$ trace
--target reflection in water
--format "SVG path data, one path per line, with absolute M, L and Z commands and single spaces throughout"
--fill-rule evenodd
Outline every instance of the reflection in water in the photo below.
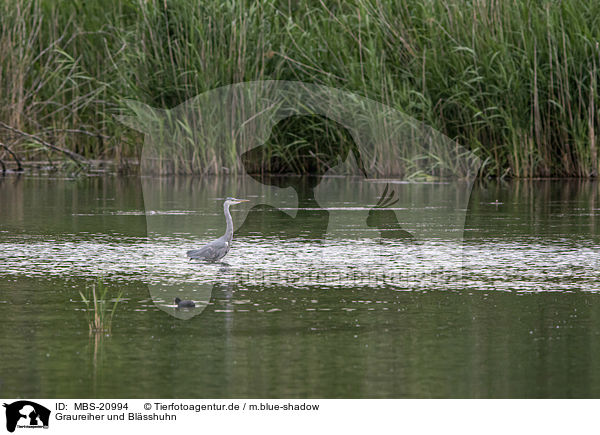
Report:
M 398 222 L 396 214 L 392 211 L 387 209 L 399 201 L 394 190 L 391 190 L 388 195 L 389 184 L 386 184 L 385 189 L 376 205 L 369 211 L 369 215 L 366 223 L 369 227 L 378 229 L 382 238 L 389 238 L 412 239 L 413 237 L 410 233 L 402 229 Z
M 345 164 L 346 176 L 353 175 L 369 178 L 357 145 L 348 130 L 339 123 L 320 115 L 298 115 L 285 118 L 275 125 L 268 140 L 264 143 L 242 154 L 240 158 L 247 173 L 254 179 L 263 184 L 283 189 L 292 188 L 297 196 L 297 211 L 295 217 L 269 204 L 257 204 L 249 212 L 244 223 L 236 234 L 243 235 L 277 236 L 287 238 L 305 238 L 320 240 L 326 237 L 331 215 L 315 198 L 315 189 L 319 187 L 324 176 L 328 171 Z M 381 230 L 381 237 L 390 238 L 408 238 L 413 237 L 401 227 L 393 210 L 381 210 L 398 202 L 391 197 L 396 193 L 392 190 L 387 198 L 389 185 L 386 185 L 385 190 L 375 207 L 370 211 L 367 226 Z M 351 155 L 353 163 L 347 164 Z
M 182 247 L 196 243 L 198 219 L 209 221 L 209 236 L 222 234 L 221 207 L 204 207 L 230 192 L 232 180 L 167 179 L 158 194 L 169 197 L 180 232 L 165 238 L 147 238 L 139 180 L 96 178 L 76 181 L 8 177 L 0 183 L 0 196 L 8 206 L 0 209 L 0 349 L 11 358 L 0 358 L 0 393 L 6 397 L 256 397 L 600 397 L 600 381 L 595 374 L 600 360 L 598 183 L 587 181 L 522 181 L 503 184 L 484 183 L 475 187 L 467 213 L 462 281 L 450 288 L 427 284 L 413 292 L 397 284 L 352 280 L 352 271 L 366 277 L 373 268 L 376 239 L 349 239 L 337 232 L 320 244 L 304 238 L 288 239 L 279 244 L 253 235 L 239 236 L 227 275 L 218 282 L 202 314 L 186 322 L 162 313 L 149 299 L 147 281 L 154 272 L 173 278 L 201 282 L 203 272 L 181 256 Z M 79 292 L 102 274 L 109 287 L 122 290 L 125 296 L 113 321 L 112 336 L 98 343 L 96 358 Z M 348 274 L 340 281 L 323 279 L 329 271 L 342 266 L 322 259 L 341 254 L 348 253 Z M 345 181 L 336 186 L 346 200 L 359 196 L 357 185 Z M 442 239 L 427 253 L 440 256 L 453 253 Z M 414 246 L 387 238 L 380 244 L 405 252 Z M 313 272 L 315 281 L 301 281 L 296 271 Z M 346 211 L 345 225 L 353 229 L 355 211 Z M 392 261 L 395 269 L 404 267 L 400 255 Z M 148 264 L 144 256 L 148 249 L 155 253 Z M 178 292 L 163 301 L 171 306 Z M 214 264 L 214 272 L 223 275 L 222 268 Z M 192 292 L 179 297 L 196 300 Z M 194 206 L 180 199 L 193 197 Z
M 283 188 L 292 187 L 296 193 L 299 201 L 295 218 L 279 209 L 268 204 L 257 204 L 249 212 L 242 226 L 236 231 L 237 236 L 259 235 L 265 237 L 276 236 L 284 238 L 295 238 L 302 237 L 317 240 L 324 238 L 329 224 L 329 212 L 321 207 L 315 199 L 314 188 L 319 181 L 321 177 L 307 176 L 301 177 L 263 177 L 262 182 Z
M 238 231 L 239 235 L 256 234 L 267 236 L 276 235 L 289 238 L 305 237 L 315 239 L 322 239 L 326 236 L 329 220 L 329 212 L 323 209 L 315 198 L 315 190 L 320 184 L 325 173 L 347 159 L 351 152 L 354 155 L 360 172 L 366 177 L 366 173 L 356 145 L 346 128 L 334 121 L 319 115 L 297 115 L 282 119 L 273 127 L 269 139 L 264 143 L 242 154 L 240 158 L 247 173 L 254 179 L 263 184 L 283 189 L 292 188 L 297 196 L 297 215 L 293 217 L 269 204 L 258 204 L 251 209 L 243 225 Z M 273 229 L 277 229 L 277 233 L 273 234 Z

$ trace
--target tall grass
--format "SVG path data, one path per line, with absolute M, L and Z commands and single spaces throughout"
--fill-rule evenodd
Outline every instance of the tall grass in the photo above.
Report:
M 0 121 L 13 128 L 0 127 L 0 140 L 24 159 L 52 161 L 62 156 L 61 149 L 92 158 L 119 157 L 124 144 L 119 141 L 109 140 L 116 132 L 114 123 L 107 123 L 109 110 L 117 104 L 113 96 L 119 93 L 110 79 L 115 76 L 106 54 L 112 52 L 118 44 L 105 21 L 113 14 L 121 24 L 125 24 L 117 5 L 113 11 L 108 3 L 101 8 L 101 2 L 62 2 L 58 4 L 48 1 L 24 0 L 10 1 L 0 0 Z M 37 141 L 23 133 L 33 133 Z M 52 144 L 55 148 L 43 144 Z
M 98 279 L 93 285 L 87 296 L 80 290 L 80 295 L 86 306 L 86 311 L 88 315 L 89 334 L 110 334 L 112 329 L 112 321 L 118 305 L 122 297 L 122 293 L 120 290 L 116 298 L 109 299 L 108 290 L 104 285 L 102 280 Z M 112 301 L 112 310 L 108 307 Z
M 485 162 L 483 174 L 501 176 L 593 176 L 598 174 L 598 70 L 600 66 L 600 3 L 581 0 L 545 1 L 455 0 L 337 1 L 234 1 L 210 2 L 146 0 L 52 2 L 48 0 L 0 0 L 0 120 L 24 131 L 37 134 L 52 143 L 91 158 L 123 159 L 137 156 L 144 137 L 120 125 L 113 116 L 124 106 L 124 99 L 140 100 L 155 107 L 171 108 L 200 93 L 231 83 L 267 79 L 298 80 L 340 88 L 379 101 L 434 127 L 478 154 Z M 0 141 L 26 159 L 52 157 L 56 152 L 0 128 Z M 231 164 L 232 145 L 222 144 L 226 149 L 208 149 L 195 163 L 198 173 L 215 172 Z M 401 169 L 389 162 L 382 172 L 393 173 Z M 0 150 L 0 160 L 10 160 L 6 151 Z

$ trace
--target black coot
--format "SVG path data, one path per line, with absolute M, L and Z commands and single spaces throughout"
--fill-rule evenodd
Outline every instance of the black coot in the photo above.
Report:
M 195 303 L 193 301 L 189 300 L 182 300 L 178 297 L 176 297 L 175 300 L 175 304 L 176 304 L 178 308 L 191 308 L 195 307 Z

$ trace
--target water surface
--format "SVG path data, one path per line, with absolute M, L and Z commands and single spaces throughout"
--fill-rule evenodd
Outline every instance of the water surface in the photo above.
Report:
M 9 397 L 598 397 L 600 356 L 598 294 L 598 185 L 590 181 L 540 181 L 476 184 L 468 202 L 463 243 L 442 233 L 429 239 L 399 237 L 399 229 L 360 226 L 358 217 L 368 218 L 370 207 L 352 202 L 358 191 L 352 181 L 336 182 L 326 206 L 301 207 L 293 204 L 258 214 L 259 218 L 239 228 L 225 267 L 191 265 L 181 253 L 223 233 L 221 199 L 232 191 L 232 179 L 168 179 L 161 191 L 169 206 L 162 210 L 149 210 L 139 178 L 98 177 L 83 179 L 7 177 L 0 180 L 0 396 Z M 110 336 L 89 336 L 87 316 L 79 291 L 85 292 L 100 277 L 113 296 L 122 291 Z M 421 213 L 428 228 L 446 228 L 442 213 L 429 214 L 407 197 L 394 207 L 403 229 L 418 235 L 418 223 L 409 216 Z M 193 290 L 210 282 L 210 292 L 205 310 L 184 320 L 169 315 L 172 291 L 200 300 L 205 296 Z M 430 268 L 422 282 L 409 285 L 397 277 L 432 264 L 446 264 L 446 279 L 438 281 Z M 151 286 L 174 285 L 158 299 Z M 337 231 L 323 231 L 325 210 Z M 239 209 L 232 214 L 238 223 L 245 212 Z M 161 232 L 161 222 L 169 222 L 169 231 Z M 301 226 L 289 220 L 301 216 Z

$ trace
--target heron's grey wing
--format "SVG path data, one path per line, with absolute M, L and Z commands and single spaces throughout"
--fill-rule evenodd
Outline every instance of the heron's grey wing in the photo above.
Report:
M 187 256 L 193 259 L 201 259 L 211 261 L 216 261 L 222 258 L 227 253 L 228 249 L 228 244 L 225 242 L 218 239 L 198 249 L 187 251 Z
M 217 255 L 218 251 L 211 243 L 199 249 L 191 250 L 187 251 L 187 256 L 191 258 L 202 259 L 211 259 Z

